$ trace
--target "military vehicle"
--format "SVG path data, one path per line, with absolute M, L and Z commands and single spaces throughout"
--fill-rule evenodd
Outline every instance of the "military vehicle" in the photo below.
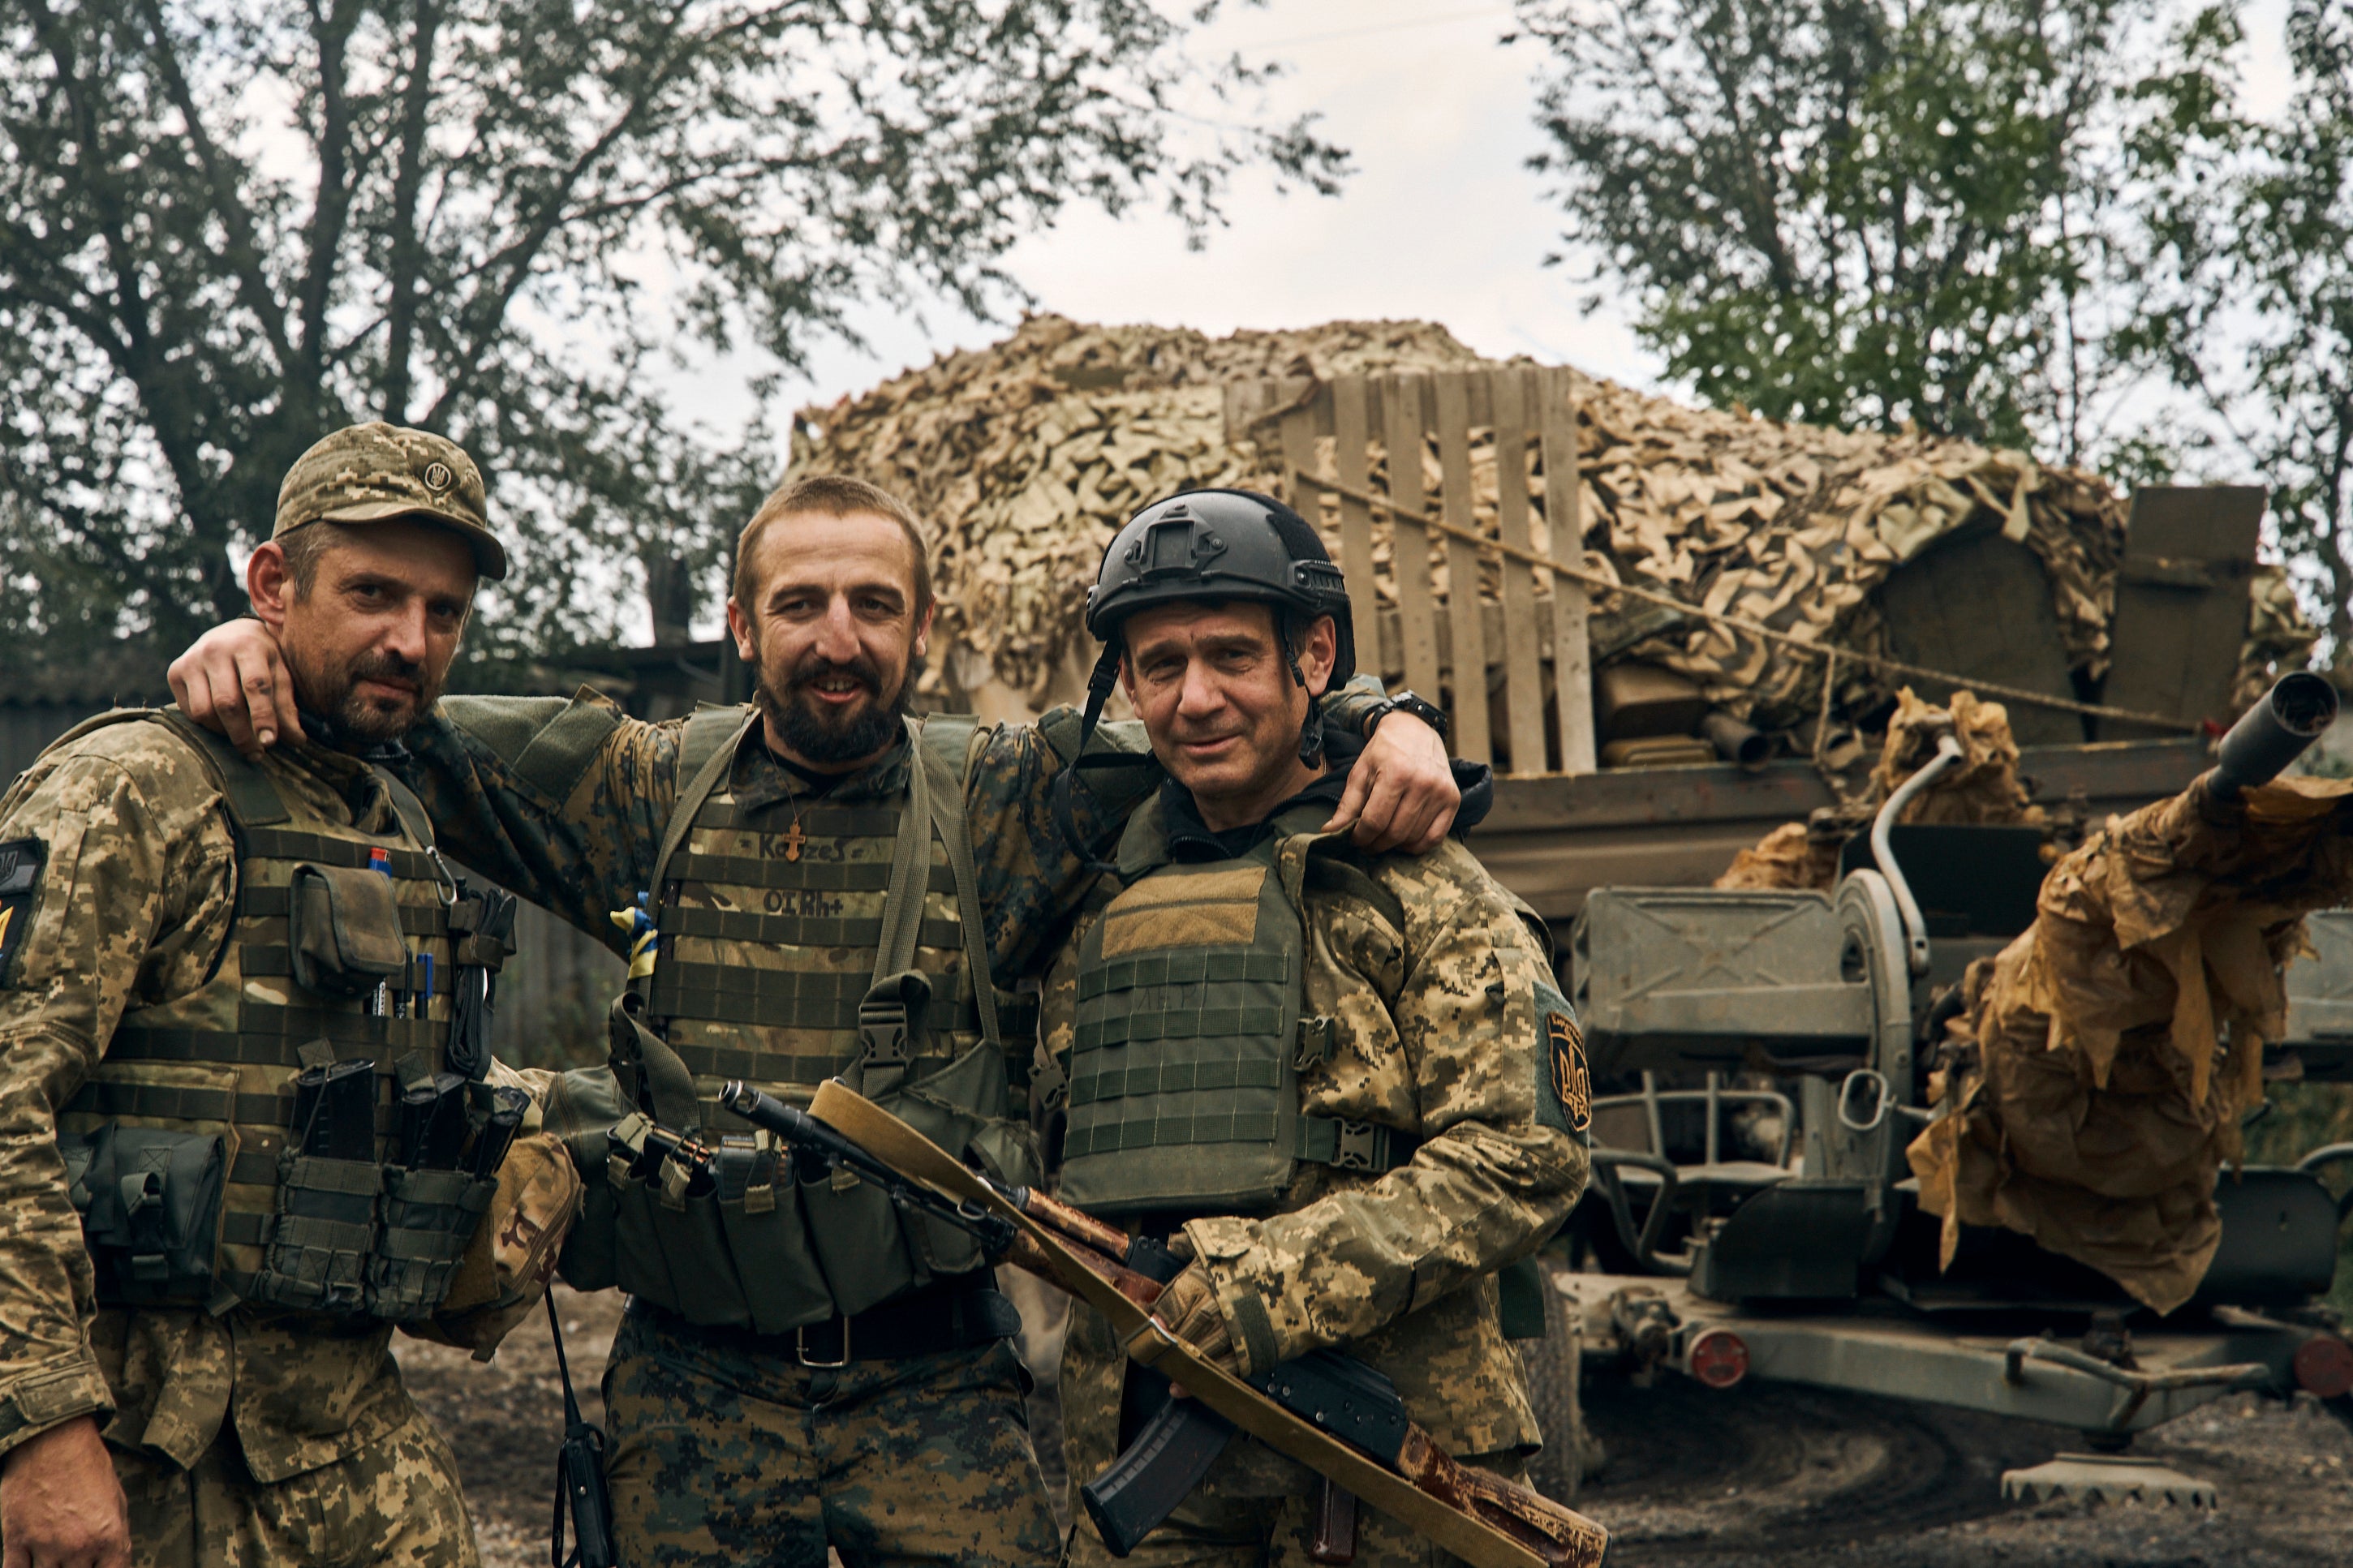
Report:
M 1915 1401 L 2076 1428 L 2087 1451 L 2004 1476 L 2010 1495 L 2127 1494 L 2211 1502 L 2205 1482 L 2124 1455 L 2136 1434 L 2242 1390 L 2284 1397 L 2303 1389 L 2348 1411 L 2353 1352 L 2327 1306 L 2345 1207 L 2319 1179 L 2353 1144 L 2316 1148 L 2292 1166 L 2245 1166 L 2221 1180 L 2221 1244 L 2193 1300 L 2158 1320 L 2104 1275 L 2006 1230 L 1966 1226 L 1950 1268 L 1939 1268 L 1940 1219 L 1924 1212 L 1903 1150 L 1931 1118 L 1926 1060 L 1970 960 L 1996 953 L 2031 922 L 2048 864 L 2046 826 L 1902 826 L 1904 807 L 1960 754 L 1950 739 L 1845 846 L 1833 893 L 1601 885 L 1584 896 L 1562 966 L 1584 1028 L 1595 1083 L 1593 1186 L 1554 1248 L 1557 1290 L 1589 1373 L 1683 1376 L 1710 1390 L 1763 1380 Z M 2289 969 L 2290 1029 L 2266 1054 L 2312 1081 L 2353 1079 L 2353 910 L 2310 916 L 2315 956 Z M 2221 777 L 2268 779 L 2335 714 L 2335 694 L 2316 676 L 2291 677 L 2234 729 L 2221 749 Z M 2078 796 L 2170 795 L 2207 763 L 2200 743 L 2131 742 L 2027 756 L 2073 769 Z M 1557 1340 L 1532 1357 L 1555 1423 L 1574 1412 Z M 1695 816 L 1725 806 L 1694 778 L 1682 804 Z M 1544 1480 L 1570 1488 L 1566 1450 L 1549 1458 Z

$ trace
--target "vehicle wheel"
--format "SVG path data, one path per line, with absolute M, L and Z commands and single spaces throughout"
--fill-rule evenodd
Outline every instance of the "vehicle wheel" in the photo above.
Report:
M 2081 1441 L 2071 1432 L 2023 1421 L 1788 1384 L 1756 1382 L 1716 1392 L 1663 1369 L 1647 1389 L 1599 1373 L 1580 1406 L 1580 1416 L 1610 1442 L 1612 1460 L 1608 1473 L 1589 1479 L 1579 1506 L 1606 1522 L 1648 1563 L 1782 1563 L 1833 1531 L 1841 1542 L 1894 1536 L 2002 1512 L 2000 1475 Z

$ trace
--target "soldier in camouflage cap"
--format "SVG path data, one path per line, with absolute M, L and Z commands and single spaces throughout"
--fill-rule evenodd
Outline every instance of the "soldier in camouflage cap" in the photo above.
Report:
M 505 570 L 473 462 L 443 438 L 376 424 L 330 435 L 289 476 L 273 540 L 255 550 L 247 578 L 258 621 L 289 652 L 280 689 L 313 716 L 306 733 L 251 762 L 179 716 L 128 710 L 91 721 L 50 747 L 0 800 L 0 1210 L 11 1217 L 0 1236 L 0 1550 L 10 1568 L 339 1563 L 470 1568 L 478 1561 L 450 1453 L 406 1394 L 387 1348 L 395 1321 L 424 1325 L 460 1258 L 486 1185 L 446 1168 L 400 1167 L 390 1119 L 404 1087 L 536 1087 L 488 1058 L 482 1040 L 455 1024 L 458 988 L 495 959 L 486 939 L 454 934 L 448 874 L 375 759 L 432 701 L 456 650 L 479 577 Z M 364 1091 L 337 1124 L 338 1157 L 295 1160 L 297 1076 L 332 1062 Z
M 272 537 L 278 540 L 318 521 L 356 526 L 397 520 L 437 522 L 457 532 L 470 547 L 481 578 L 501 581 L 509 570 L 505 548 L 489 526 L 484 483 L 478 467 L 463 449 L 445 437 L 425 431 L 374 422 L 344 428 L 323 438 L 298 458 L 282 483 Z
M 617 1282 L 633 1296 L 606 1379 L 619 1556 L 633 1568 L 802 1568 L 834 1550 L 849 1566 L 923 1562 L 999 1568 L 1053 1563 L 1060 1542 L 1026 1426 L 1023 1372 L 1008 1340 L 1016 1320 L 967 1242 L 904 1226 L 886 1205 L 801 1181 L 712 1102 L 724 1075 L 803 1100 L 835 1074 L 924 1121 L 941 1141 L 1019 1179 L 1030 1160 L 1025 1084 L 1035 1055 L 1027 999 L 999 990 L 1050 952 L 1050 934 L 1092 878 L 1055 829 L 1045 791 L 1078 750 L 1079 716 L 1061 708 L 1033 726 L 976 727 L 951 717 L 905 718 L 930 629 L 929 573 L 913 518 L 897 499 L 852 479 L 816 475 L 783 486 L 744 528 L 729 614 L 739 650 L 759 673 L 755 704 L 648 724 L 595 692 L 556 699 L 451 698 L 409 736 L 416 785 L 450 853 L 634 956 L 632 988 L 616 1010 L 614 1069 L 565 1075 L 550 1121 L 579 1113 L 575 1148 L 593 1196 L 563 1266 L 575 1287 Z M 617 1097 L 676 1128 L 700 1124 L 728 1173 L 711 1191 L 670 1190 L 629 1145 L 611 1155 Z M 1442 823 L 1454 794 L 1434 735 L 1385 725 L 1380 751 L 1407 824 Z M 249 628 L 212 632 L 174 670 L 223 661 L 206 690 L 237 694 Z M 1125 815 L 1141 769 L 1092 780 L 1071 808 L 1080 829 Z M 896 923 L 892 868 L 903 841 L 920 919 Z M 1379 694 L 1352 689 L 1329 700 L 1335 727 L 1355 728 Z M 1128 724 L 1103 738 L 1134 759 L 1142 737 Z M 906 957 L 879 961 L 892 929 L 909 942 Z M 1366 814 L 1367 841 L 1384 842 L 1390 824 Z
M 1065 1064 L 1071 1089 L 1059 1191 L 1066 1201 L 1166 1242 L 1190 1263 L 1161 1296 L 1158 1314 L 1175 1331 L 1246 1378 L 1318 1348 L 1341 1346 L 1391 1377 L 1410 1413 L 1444 1449 L 1517 1481 L 1541 1437 L 1500 1315 L 1497 1269 L 1526 1258 L 1564 1219 L 1585 1183 L 1589 1102 L 1577 1028 L 1551 975 L 1542 927 L 1457 841 L 1423 852 L 1368 853 L 1321 826 L 1356 762 L 1352 737 L 1314 735 L 1312 698 L 1350 670 L 1345 588 L 1313 530 L 1286 507 L 1245 491 L 1180 494 L 1137 515 L 1108 550 L 1088 616 L 1167 773 L 1135 813 L 1043 992 L 1043 1047 Z M 1297 1463 L 1243 1438 L 1126 1562 L 1289 1568 L 1353 1557 L 1360 1568 L 1433 1563 L 1436 1550 L 1382 1515 L 1318 1542 L 1355 1505 Z M 1170 1396 L 1166 1379 L 1127 1362 L 1105 1318 L 1080 1308 L 1064 1353 L 1062 1390 L 1071 1474 L 1097 1474 Z M 1085 1518 L 1070 1543 L 1072 1563 L 1108 1568 L 1109 1551 Z

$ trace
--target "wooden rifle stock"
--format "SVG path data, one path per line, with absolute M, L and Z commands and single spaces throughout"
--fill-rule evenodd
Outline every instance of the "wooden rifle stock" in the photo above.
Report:
M 1138 1306 L 1149 1310 L 1165 1289 L 1161 1283 L 1127 1268 L 1082 1243 L 1066 1239 L 1063 1246 L 1119 1292 Z M 1050 1259 L 1032 1238 L 1018 1234 L 1012 1247 L 1004 1256 L 1004 1260 L 1059 1287 L 1060 1281 Z
M 1440 1450 L 1418 1424 L 1406 1423 L 1403 1442 L 1393 1456 L 1341 1444 L 1353 1461 L 1331 1447 L 1334 1440 L 1265 1391 L 1238 1383 L 1214 1363 L 1193 1360 L 1194 1372 L 1181 1364 L 1195 1353 L 1150 1314 L 1163 1284 L 1127 1266 L 1135 1243 L 1122 1231 L 1043 1194 L 991 1182 L 836 1080 L 822 1086 L 807 1114 L 827 1124 L 826 1136 L 847 1139 L 893 1173 L 962 1204 L 1011 1210 L 1038 1233 L 1017 1232 L 1004 1259 L 1064 1289 L 1078 1289 L 1085 1281 L 1064 1267 L 1066 1259 L 1147 1320 L 1145 1331 L 1127 1335 L 1131 1355 L 1154 1339 L 1181 1353 L 1159 1368 L 1181 1383 L 1198 1375 L 1230 1419 L 1289 1453 L 1294 1444 L 1271 1415 L 1316 1435 L 1328 1477 L 1482 1565 L 1533 1561 L 1546 1568 L 1599 1568 L 1609 1539 L 1602 1525 L 1532 1490 L 1461 1464 Z M 779 1103 L 746 1084 L 730 1083 L 721 1099 L 728 1110 L 782 1134 L 792 1118 L 763 1113 Z M 1484 1529 L 1489 1548 L 1466 1530 L 1438 1513 L 1415 1521 L 1433 1504 Z M 1385 1500 L 1377 1493 L 1401 1481 L 1413 1489 Z M 1137 1357 L 1148 1364 L 1171 1358 L 1155 1352 Z M 1254 1412 L 1243 1394 L 1263 1402 L 1264 1415 Z M 1099 1309 L 1112 1304 L 1111 1295 L 1094 1300 Z M 1354 1467 L 1359 1473 L 1353 1485 L 1345 1473 Z
M 1532 1489 L 1489 1472 L 1465 1466 L 1440 1450 L 1419 1423 L 1410 1423 L 1394 1463 L 1397 1473 L 1427 1494 L 1509 1536 L 1554 1568 L 1597 1568 L 1608 1540 L 1601 1525 Z M 1064 1248 L 1126 1298 L 1148 1311 L 1166 1287 L 1113 1259 L 1124 1256 L 1131 1240 L 1125 1233 L 1043 1194 L 999 1186 L 997 1191 L 1032 1220 L 1059 1235 Z M 1004 1259 L 1051 1283 L 1059 1283 L 1051 1261 L 1035 1242 L 1022 1236 Z

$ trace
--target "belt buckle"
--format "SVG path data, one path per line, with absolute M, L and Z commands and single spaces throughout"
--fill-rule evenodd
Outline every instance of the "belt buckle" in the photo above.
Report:
M 815 1370 L 834 1370 L 847 1366 L 851 1360 L 850 1321 L 846 1314 L 828 1321 L 839 1322 L 841 1338 L 839 1357 L 832 1361 L 812 1360 L 807 1351 L 806 1339 L 807 1324 L 795 1331 L 796 1360 L 805 1368 Z

